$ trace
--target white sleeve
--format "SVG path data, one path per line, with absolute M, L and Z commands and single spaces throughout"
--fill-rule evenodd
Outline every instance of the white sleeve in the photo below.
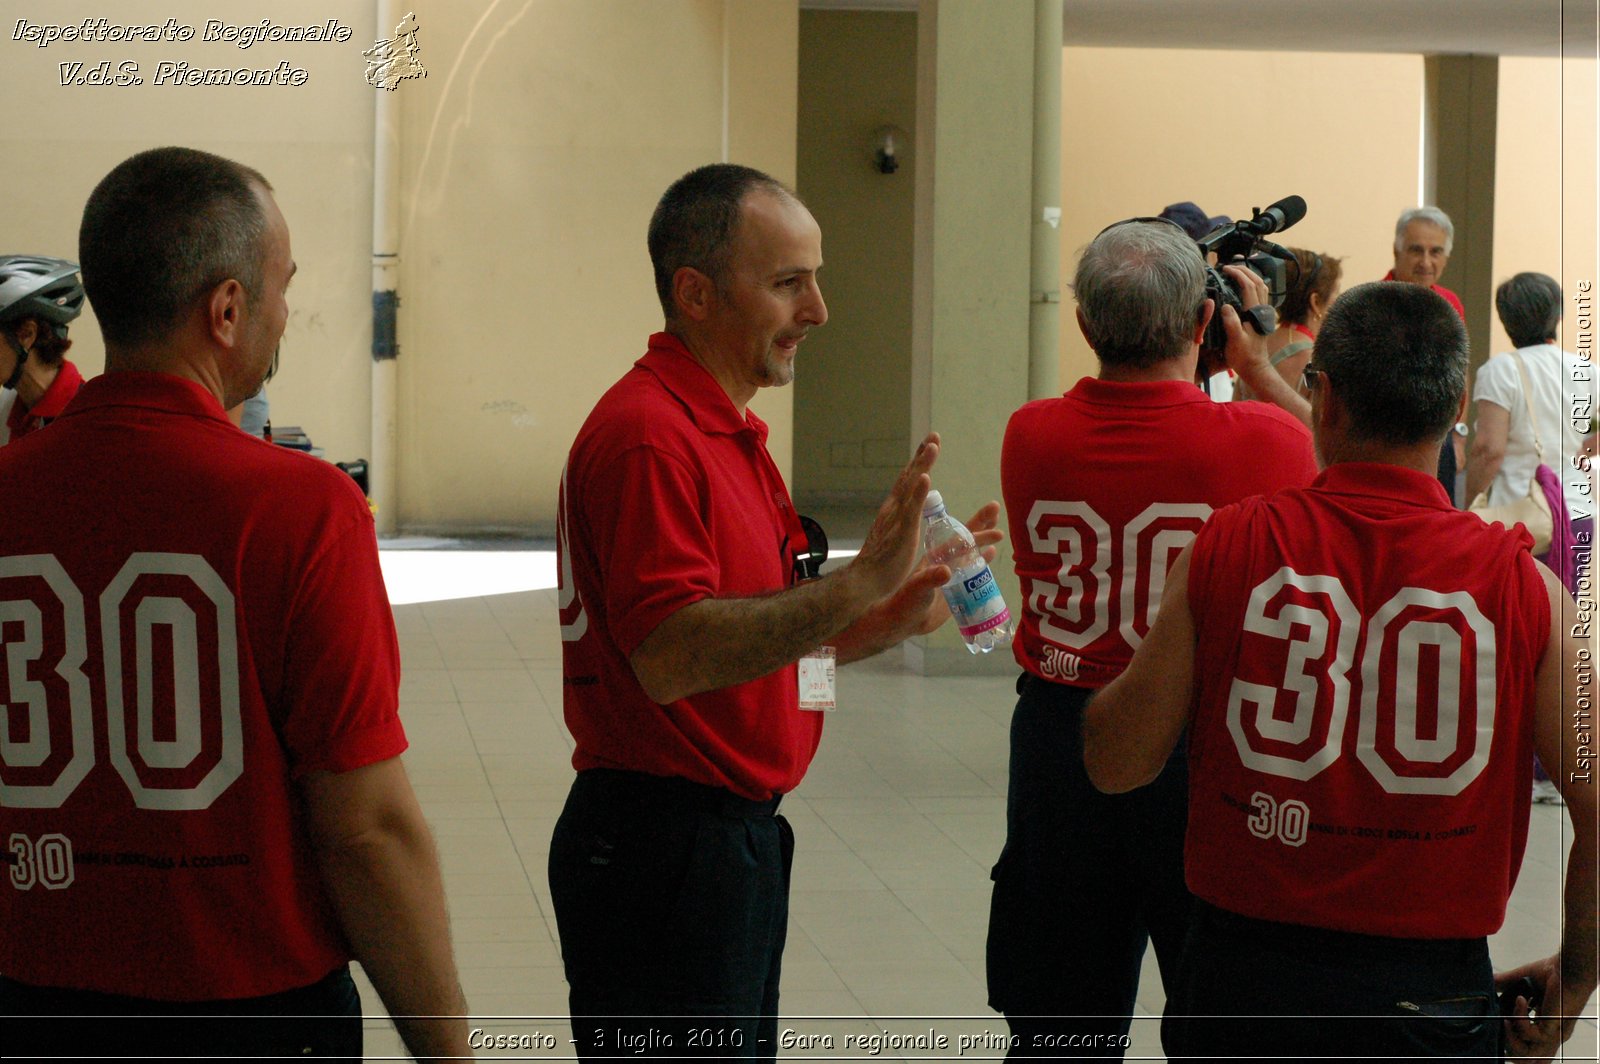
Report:
M 1514 359 L 1503 353 L 1490 359 L 1479 369 L 1474 386 L 1473 398 L 1475 402 L 1486 400 L 1495 404 L 1510 412 L 1519 409 L 1522 401 L 1521 384 Z

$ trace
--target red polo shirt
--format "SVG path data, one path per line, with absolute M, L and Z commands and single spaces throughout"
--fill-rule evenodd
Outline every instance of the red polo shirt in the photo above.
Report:
M 19 399 L 12 405 L 7 421 L 11 441 L 15 441 L 60 416 L 83 384 L 83 376 L 71 361 L 63 359 L 56 377 L 38 402 L 24 410 Z
M 1430 286 L 1432 290 L 1446 300 L 1456 311 L 1461 318 L 1465 321 L 1464 309 L 1463 305 L 1457 294 L 1451 290 L 1440 285 L 1435 285 Z M 1395 281 L 1396 279 L 1393 268 L 1384 276 L 1383 281 Z
M 1126 668 L 1158 610 L 1168 567 L 1215 508 L 1255 495 L 1310 483 L 1317 472 L 1310 434 L 1294 417 L 1267 403 L 1216 403 L 1187 381 L 1113 382 L 1086 377 L 1062 397 L 1033 401 L 1011 415 L 1002 446 L 1001 475 L 1023 605 L 1014 652 L 1020 667 L 1048 681 L 1097 688 L 1116 678 Z
M 799 711 L 795 665 L 746 683 L 660 705 L 647 698 L 628 658 L 667 616 L 704 598 L 764 595 L 792 583 L 791 531 L 796 521 L 787 490 L 766 449 L 767 426 L 751 412 L 741 416 L 721 387 L 675 336 L 652 335 L 647 353 L 596 405 L 574 442 L 563 477 L 558 535 L 565 719 L 575 739 L 574 768 L 611 768 L 680 777 L 759 800 L 794 789 L 804 774 L 821 738 L 821 714 Z
M 349 949 L 324 889 L 296 780 L 314 771 L 343 772 L 399 755 L 407 744 L 398 716 L 399 653 L 368 507 L 351 480 L 328 463 L 250 438 L 230 424 L 216 398 L 196 383 L 159 373 L 117 372 L 94 378 L 49 431 L 0 450 L 0 483 L 27 506 L 0 506 L 0 726 L 8 731 L 8 747 L 0 747 L 0 831 L 8 866 L 0 887 L 0 973 L 26 983 L 181 1001 L 260 996 L 309 985 L 350 959 Z

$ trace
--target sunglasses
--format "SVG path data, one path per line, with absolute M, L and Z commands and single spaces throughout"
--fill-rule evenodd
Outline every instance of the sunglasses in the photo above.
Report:
M 795 553 L 792 558 L 793 571 L 796 582 L 814 579 L 820 575 L 820 570 L 829 556 L 829 546 L 826 534 L 818 522 L 806 515 L 799 515 L 798 519 L 806 540 L 806 550 L 802 553 Z M 786 538 L 783 545 L 784 552 L 788 553 L 792 545 L 790 539 Z
M 1309 395 L 1313 389 L 1318 378 L 1328 376 L 1327 370 L 1313 363 L 1307 363 L 1303 370 L 1300 385 L 1300 394 Z

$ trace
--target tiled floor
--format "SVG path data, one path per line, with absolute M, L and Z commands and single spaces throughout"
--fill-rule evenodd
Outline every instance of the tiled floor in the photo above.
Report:
M 783 1023 L 797 1038 L 783 1056 L 840 1059 L 954 1059 L 967 1037 L 962 1059 L 994 1059 L 1006 1023 L 985 1007 L 983 957 L 990 869 L 1002 842 L 1011 682 L 1002 678 L 922 678 L 904 670 L 895 652 L 840 671 L 840 709 L 830 718 L 820 754 L 803 785 L 783 803 L 797 836 L 791 924 L 784 966 Z M 549 834 L 571 780 L 570 741 L 561 719 L 560 651 L 553 590 L 396 606 L 405 670 L 401 709 L 412 744 L 405 760 L 442 852 L 459 965 L 476 1026 L 531 1048 L 481 1052 L 485 1058 L 570 1059 L 564 984 L 545 872 Z M 1557 808 L 1535 807 L 1528 856 L 1503 930 L 1491 940 L 1495 960 L 1502 965 L 1547 955 L 1558 941 L 1564 816 Z M 1160 1059 L 1157 1025 L 1163 998 L 1153 958 L 1147 959 L 1129 1059 Z M 401 1056 L 400 1044 L 371 987 L 363 981 L 369 1060 Z M 885 1030 L 902 1038 L 944 1036 L 949 1048 L 926 1053 L 846 1047 L 846 1037 L 869 1038 Z M 1589 1020 L 1568 1044 L 1569 1059 L 1595 1059 L 1596 1029 Z

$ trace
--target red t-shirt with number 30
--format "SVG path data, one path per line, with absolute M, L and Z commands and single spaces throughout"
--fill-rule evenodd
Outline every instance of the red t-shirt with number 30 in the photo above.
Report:
M 1023 602 L 1014 653 L 1022 668 L 1048 681 L 1097 689 L 1124 671 L 1158 611 L 1166 570 L 1215 509 L 1250 496 L 1310 483 L 1317 471 L 1309 431 L 1289 414 L 1264 402 L 1213 403 L 1198 387 L 1185 381 L 1114 382 L 1085 378 L 1063 397 L 1030 402 L 1012 414 L 1002 446 L 1002 486 Z
M 1188 587 L 1196 629 L 1196 695 L 1189 735 L 1189 812 L 1185 870 L 1191 891 L 1218 907 L 1257 919 L 1405 938 L 1462 938 L 1489 935 L 1500 926 L 1525 846 L 1529 813 L 1535 668 L 1549 641 L 1550 605 L 1524 530 L 1487 525 L 1471 513 L 1454 510 L 1435 478 L 1391 465 L 1343 463 L 1328 468 L 1309 489 L 1284 492 L 1218 511 L 1195 540 Z
M 333 465 L 250 437 L 228 422 L 218 401 L 200 385 L 161 373 L 117 372 L 90 381 L 50 428 L 0 449 L 0 796 L 0 973 L 25 983 L 176 1001 L 248 998 L 310 985 L 350 959 L 349 949 L 324 890 L 295 781 L 310 772 L 345 772 L 396 756 L 407 744 L 397 715 L 399 663 L 396 633 L 379 568 L 372 518 L 358 487 Z

